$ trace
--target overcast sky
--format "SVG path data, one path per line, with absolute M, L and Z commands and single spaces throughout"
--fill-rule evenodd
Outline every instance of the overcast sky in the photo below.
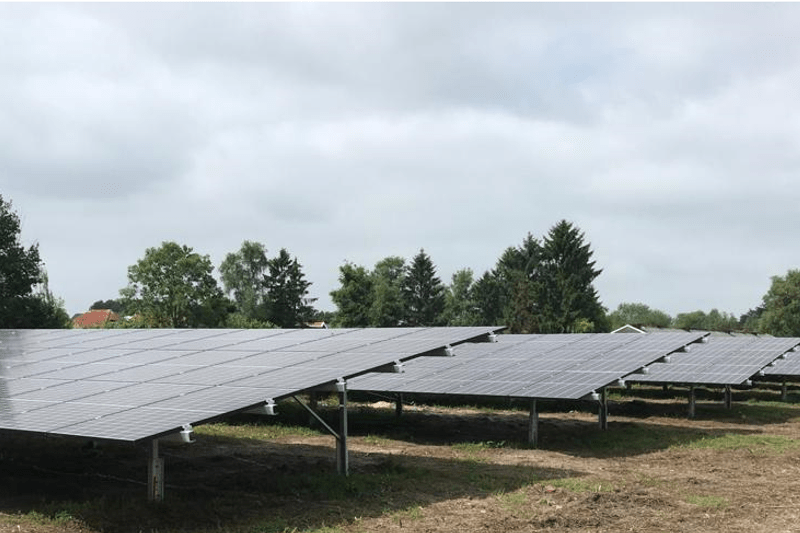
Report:
M 561 218 L 574 222 L 584 233 L 603 272 L 594 283 L 604 305 L 612 311 L 622 302 L 642 302 L 671 314 L 715 308 L 738 315 L 759 304 L 773 277 L 800 266 L 800 31 L 800 4 L 519 4 L 15 4 L 0 4 L 0 193 L 21 217 L 23 242 L 38 242 L 54 294 L 63 298 L 70 314 L 85 311 L 95 300 L 115 298 L 127 282 L 127 267 L 168 239 L 210 256 L 216 267 L 246 239 L 265 243 L 272 257 L 283 247 L 300 260 L 319 308 L 334 309 L 329 296 L 344 260 L 370 267 L 389 254 L 410 258 L 424 247 L 446 283 L 457 269 L 471 267 L 477 276 L 493 266 L 505 247 L 519 245 L 528 232 L 540 238 Z

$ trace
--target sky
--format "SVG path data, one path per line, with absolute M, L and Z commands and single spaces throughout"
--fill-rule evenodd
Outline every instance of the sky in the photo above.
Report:
M 94 301 L 115 298 L 127 283 L 127 268 L 164 241 L 175 241 L 210 257 L 216 267 L 245 240 L 264 243 L 271 258 L 283 247 L 300 260 L 318 309 L 335 310 L 328 293 L 338 287 L 339 267 L 347 261 L 369 267 L 390 254 L 410 259 L 423 248 L 446 284 L 457 269 L 471 268 L 477 277 L 493 266 L 506 247 L 520 245 L 528 233 L 541 238 L 562 218 L 581 228 L 602 271 L 594 285 L 609 311 L 624 302 L 640 302 L 670 314 L 715 308 L 738 315 L 760 304 L 772 277 L 800 267 L 800 31 L 800 4 L 572 3 L 397 3 L 65 4 L 0 3 L 0 193 L 21 217 L 23 243 L 38 243 L 54 295 L 63 298 L 69 314 L 86 311 Z

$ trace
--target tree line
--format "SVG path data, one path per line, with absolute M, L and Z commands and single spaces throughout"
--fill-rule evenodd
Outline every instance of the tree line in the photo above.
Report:
M 674 317 L 641 303 L 622 303 L 613 313 L 604 308 L 592 283 L 602 272 L 582 231 L 570 222 L 561 219 L 541 239 L 528 234 L 519 245 L 505 248 L 493 267 L 477 278 L 470 267 L 457 270 L 446 285 L 440 278 L 432 258 L 422 248 L 410 261 L 398 256 L 388 256 L 369 268 L 346 261 L 339 269 L 338 287 L 329 293 L 337 310 L 325 313 L 315 309 L 301 263 L 283 247 L 271 258 L 264 244 L 245 240 L 238 251 L 227 254 L 219 267 L 220 287 L 209 256 L 197 253 L 190 247 L 170 241 L 146 250 L 143 257 L 128 268 L 128 282 L 117 299 L 95 301 L 91 308 L 111 310 L 130 317 L 115 327 L 220 327 L 243 328 L 266 327 L 304 327 L 312 320 L 324 320 L 334 327 L 376 327 L 505 325 L 515 333 L 604 332 L 626 325 L 762 333 L 783 336 L 800 336 L 800 270 L 791 270 L 784 276 L 774 276 L 769 290 L 758 306 L 739 317 L 717 310 L 680 313 Z M 48 288 L 47 273 L 36 244 L 25 248 L 20 240 L 20 221 L 11 204 L 0 196 L 0 328 L 68 328 L 71 322 L 62 302 Z

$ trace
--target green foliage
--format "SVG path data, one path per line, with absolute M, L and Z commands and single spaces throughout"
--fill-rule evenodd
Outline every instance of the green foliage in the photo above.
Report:
M 266 288 L 263 281 L 268 273 L 269 262 L 266 255 L 266 247 L 261 243 L 244 240 L 239 251 L 228 254 L 219 267 L 222 282 L 226 294 L 232 294 L 239 313 L 252 320 L 265 320 Z
M 716 309 L 712 309 L 708 314 L 700 310 L 687 313 L 679 313 L 675 318 L 673 324 L 675 328 L 690 330 L 719 331 L 723 331 L 727 332 L 734 331 L 739 329 L 739 320 L 733 315 L 729 313 L 721 312 Z
M 129 285 L 120 291 L 125 307 L 129 312 L 142 314 L 151 326 L 179 328 L 186 327 L 217 327 L 226 313 L 224 297 L 212 275 L 213 267 L 208 256 L 202 256 L 192 251 L 192 248 L 172 242 L 165 242 L 158 248 L 147 248 L 144 258 L 128 268 Z
M 110 299 L 105 301 L 101 300 L 96 301 L 88 308 L 91 310 L 102 310 L 107 309 L 112 311 L 118 314 L 124 314 L 124 308 L 121 301 L 118 299 Z
M 763 313 L 758 324 L 760 332 L 780 336 L 800 336 L 800 270 L 788 270 L 786 276 L 773 276 L 771 286 L 763 298 Z
M 443 319 L 448 326 L 472 326 L 478 322 L 477 306 L 475 301 L 473 287 L 473 270 L 466 268 L 457 271 L 452 275 L 451 284 L 445 289 L 445 305 Z
M 378 262 L 371 274 L 372 282 L 372 301 L 369 312 L 369 325 L 373 327 L 396 327 L 402 324 L 406 314 L 406 309 L 403 292 L 403 286 L 406 276 L 406 268 L 405 261 L 402 257 L 394 256 L 389 256 Z
M 264 280 L 264 286 L 266 290 L 265 304 L 267 321 L 271 322 L 282 328 L 289 328 L 302 327 L 311 320 L 314 310 L 310 304 L 312 300 L 308 298 L 308 287 L 312 284 L 306 280 L 301 267 L 296 257 L 292 258 L 286 249 L 282 248 L 276 257 L 268 261 L 268 274 Z
M 475 325 L 498 325 L 503 323 L 505 314 L 503 302 L 507 299 L 500 282 L 494 272 L 486 272 L 473 284 L 472 294 L 475 304 L 475 310 L 477 317 L 477 321 Z
M 224 322 L 224 327 L 232 329 L 266 329 L 275 328 L 276 326 L 270 322 L 251 318 L 239 312 L 234 312 L 226 315 Z
M 403 280 L 402 290 L 406 308 L 406 326 L 436 326 L 441 324 L 445 304 L 444 287 L 441 281 L 436 275 L 436 269 L 430 257 L 422 250 L 413 258 Z
M 627 324 L 634 326 L 647 326 L 665 328 L 671 327 L 672 322 L 672 318 L 665 312 L 651 308 L 643 303 L 621 303 L 614 312 L 609 314 L 610 328 L 616 329 Z
M 594 279 L 603 271 L 595 268 L 590 245 L 584 242 L 584 234 L 569 222 L 562 220 L 551 228 L 542 245 L 542 258 L 537 272 L 538 281 L 535 302 L 534 314 L 538 322 L 538 333 L 557 333 L 574 332 L 579 330 L 600 331 L 607 331 L 609 326 L 605 311 L 592 284 Z
M 340 327 L 367 327 L 370 323 L 373 298 L 372 290 L 373 282 L 371 274 L 363 267 L 347 262 L 340 267 L 339 281 L 341 287 L 330 292 L 331 299 L 338 308 L 336 325 Z
M 53 297 L 47 285 L 47 278 L 43 263 L 40 258 L 38 244 L 25 248 L 20 241 L 20 219 L 12 209 L 12 204 L 0 195 L 0 328 L 57 328 L 68 327 L 70 321 L 61 301 Z

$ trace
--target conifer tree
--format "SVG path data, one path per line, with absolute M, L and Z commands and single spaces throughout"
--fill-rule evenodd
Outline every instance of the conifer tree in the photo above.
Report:
M 414 257 L 406 272 L 403 284 L 403 292 L 406 305 L 406 326 L 435 326 L 441 324 L 445 304 L 444 293 L 444 287 L 440 279 L 436 275 L 436 269 L 430 257 L 422 250 Z

